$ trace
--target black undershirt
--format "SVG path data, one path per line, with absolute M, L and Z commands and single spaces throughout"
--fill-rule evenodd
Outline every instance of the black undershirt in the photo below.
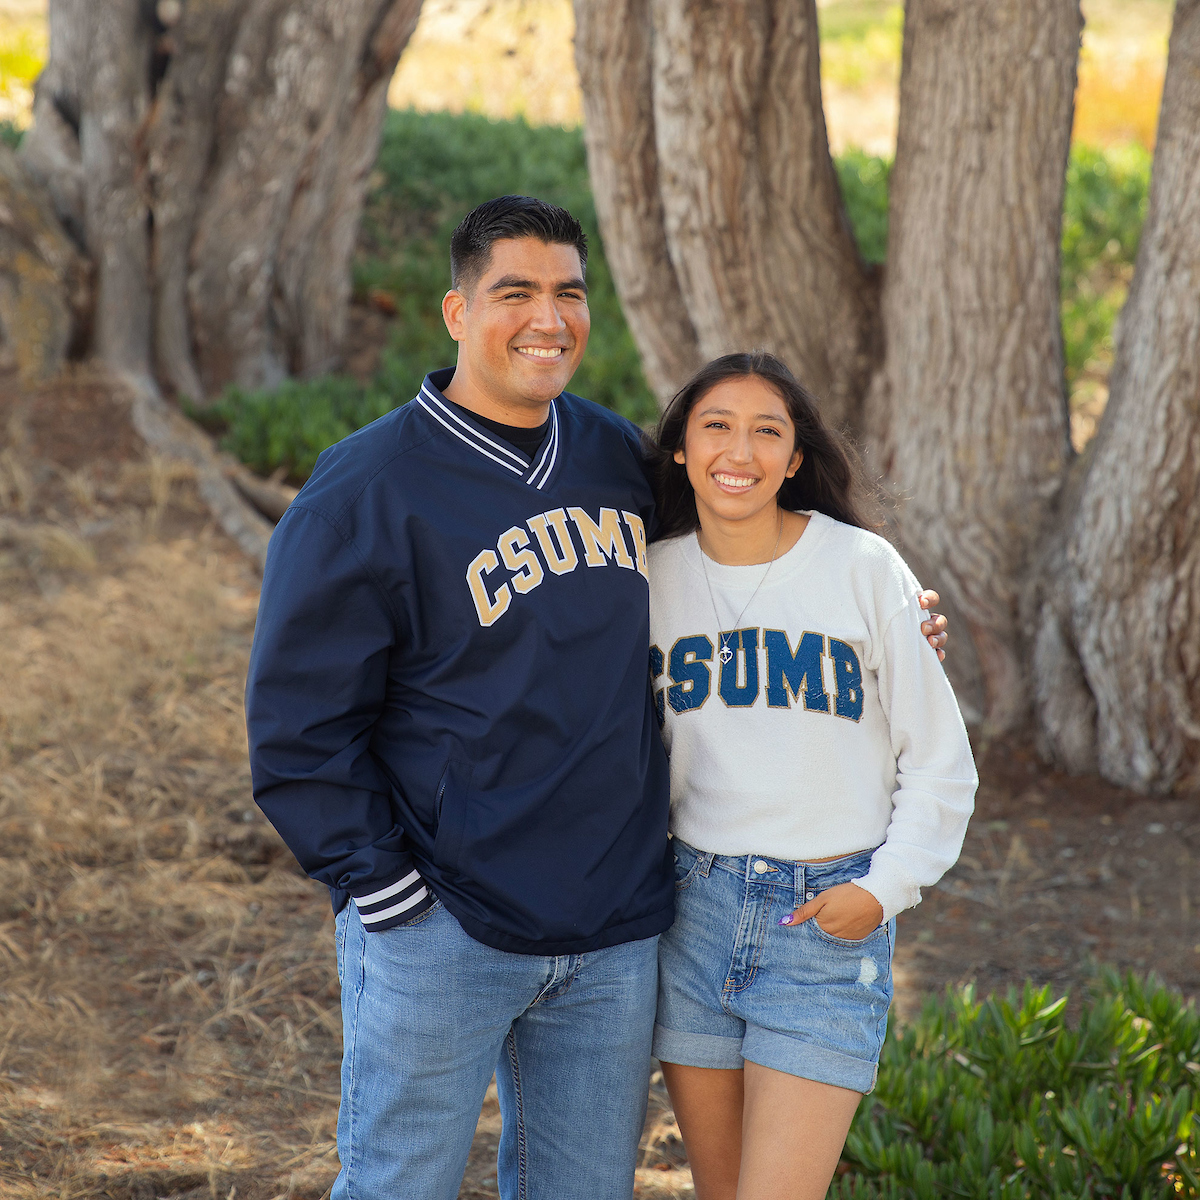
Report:
M 506 441 L 510 445 L 532 460 L 537 451 L 542 444 L 549 429 L 550 417 L 538 427 L 532 428 L 507 425 L 485 417 L 473 411 L 467 410 L 457 405 L 453 405 L 475 421 Z

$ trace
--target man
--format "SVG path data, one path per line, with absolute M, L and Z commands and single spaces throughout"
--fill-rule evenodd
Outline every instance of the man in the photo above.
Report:
M 452 284 L 442 314 L 459 348 L 457 368 L 430 374 L 416 399 L 327 451 L 277 529 L 269 552 L 248 683 L 247 712 L 256 799 L 307 871 L 333 892 L 345 1038 L 335 1200 L 452 1200 L 457 1195 L 484 1092 L 495 1070 L 503 1119 L 498 1181 L 505 1200 L 628 1200 L 646 1103 L 658 936 L 673 920 L 673 874 L 667 840 L 668 776 L 648 683 L 646 544 L 653 500 L 640 466 L 638 429 L 613 413 L 563 392 L 583 355 L 589 331 L 584 233 L 568 212 L 523 196 L 488 201 L 466 217 L 451 239 Z

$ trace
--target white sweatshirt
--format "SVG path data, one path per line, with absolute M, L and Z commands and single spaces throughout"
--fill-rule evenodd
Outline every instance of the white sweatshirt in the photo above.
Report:
M 875 535 L 814 512 L 796 546 L 777 559 L 755 596 L 766 565 L 726 566 L 702 557 L 695 534 L 657 543 L 649 549 L 653 684 L 671 764 L 672 832 L 699 849 L 726 855 L 763 854 L 790 860 L 813 860 L 878 847 L 861 885 L 879 900 L 886 920 L 921 900 L 920 888 L 933 885 L 959 856 L 978 780 L 961 714 L 937 655 L 919 631 L 918 583 L 896 550 Z

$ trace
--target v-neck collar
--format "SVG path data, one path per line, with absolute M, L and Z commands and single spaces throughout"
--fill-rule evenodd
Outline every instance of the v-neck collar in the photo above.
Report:
M 428 374 L 415 400 L 431 417 L 472 450 L 518 476 L 526 483 L 538 490 L 543 490 L 557 462 L 560 436 L 557 401 L 552 401 L 550 407 L 550 430 L 536 456 L 531 459 L 472 419 L 470 413 L 446 400 L 434 378 L 438 377 L 441 384 L 448 383 L 453 374 L 453 368 Z

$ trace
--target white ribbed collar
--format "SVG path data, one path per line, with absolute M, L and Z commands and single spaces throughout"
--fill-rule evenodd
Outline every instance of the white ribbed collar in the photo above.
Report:
M 450 403 L 427 375 L 415 400 L 430 417 L 464 445 L 519 477 L 535 489 L 542 490 L 550 478 L 558 459 L 560 440 L 560 427 L 557 401 L 552 401 L 550 407 L 550 431 L 536 457 L 532 460 L 474 421 L 464 411 Z

